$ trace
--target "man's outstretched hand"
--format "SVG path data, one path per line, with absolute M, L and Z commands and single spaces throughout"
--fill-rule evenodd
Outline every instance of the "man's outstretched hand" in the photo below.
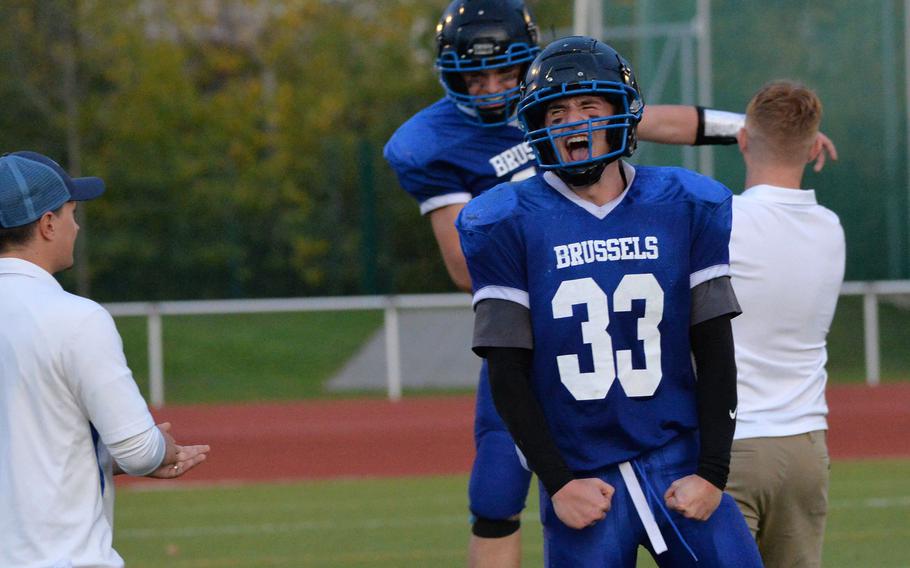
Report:
M 157 425 L 165 438 L 167 446 L 165 458 L 161 466 L 147 476 L 162 479 L 171 479 L 179 477 L 205 460 L 210 449 L 209 445 L 191 445 L 185 446 L 177 444 L 169 432 L 172 425 L 168 422 Z

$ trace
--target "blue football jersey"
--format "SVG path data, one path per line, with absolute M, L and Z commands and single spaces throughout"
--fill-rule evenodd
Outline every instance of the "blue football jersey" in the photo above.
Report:
M 533 154 L 517 123 L 494 127 L 483 127 L 466 119 L 462 110 L 448 98 L 444 98 L 414 115 L 395 132 L 384 148 L 384 156 L 397 174 L 400 184 L 420 205 L 423 215 L 437 208 L 456 203 L 463 203 L 502 182 L 519 180 L 532 175 L 534 163 Z
M 529 308 L 534 342 L 532 381 L 552 433 L 569 467 L 576 472 L 589 472 L 633 458 L 697 427 L 695 384 L 689 339 L 692 286 L 728 274 L 731 219 L 731 191 L 716 181 L 680 168 L 632 167 L 624 163 L 630 185 L 618 199 L 602 207 L 580 199 L 552 173 L 498 186 L 470 202 L 461 213 L 457 223 L 474 287 L 474 302 L 490 298 L 511 300 Z

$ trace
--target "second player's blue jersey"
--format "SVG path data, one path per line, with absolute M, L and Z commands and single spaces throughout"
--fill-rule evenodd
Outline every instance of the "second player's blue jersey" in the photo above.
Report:
M 530 310 L 534 347 L 532 378 L 534 391 L 542 406 L 551 431 L 569 467 L 576 472 L 589 472 L 633 458 L 697 427 L 695 384 L 689 341 L 692 286 L 729 273 L 730 191 L 716 181 L 679 168 L 626 167 L 631 184 L 620 198 L 602 208 L 581 199 L 550 172 L 521 182 L 500 185 L 467 204 L 457 222 L 474 286 L 474 302 L 499 298 L 523 304 Z
M 493 127 L 484 127 L 467 120 L 462 110 L 446 97 L 417 113 L 396 131 L 384 148 L 384 156 L 395 171 L 401 185 L 420 205 L 422 214 L 449 204 L 463 203 L 502 182 L 517 180 L 532 174 L 534 162 L 533 155 L 517 123 Z

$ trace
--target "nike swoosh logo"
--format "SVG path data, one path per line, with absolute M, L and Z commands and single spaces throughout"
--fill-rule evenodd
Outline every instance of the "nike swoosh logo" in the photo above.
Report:
M 729 415 L 731 419 L 735 420 L 736 418 L 737 412 L 737 408 L 733 408 L 735 409 L 729 411 Z

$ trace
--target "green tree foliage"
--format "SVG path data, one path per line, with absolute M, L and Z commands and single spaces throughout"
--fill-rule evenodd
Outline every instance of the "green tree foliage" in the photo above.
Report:
M 91 257 L 96 297 L 116 299 L 294 295 L 359 292 L 362 282 L 362 248 L 375 249 L 379 274 L 387 274 L 397 251 L 382 243 L 403 226 L 404 206 L 380 157 L 381 146 L 396 125 L 435 95 L 430 48 L 437 7 L 404 0 L 376 3 L 324 1 L 187 3 L 175 1 L 35 2 L 12 0 L 0 12 L 3 71 L 0 86 L 6 104 L 0 117 L 2 149 L 35 148 L 68 163 L 64 103 L 59 87 L 62 57 L 74 42 L 61 40 L 60 28 L 78 30 L 80 138 L 84 143 L 84 171 L 104 177 L 110 188 L 105 198 L 88 206 L 92 239 Z M 361 203 L 363 185 L 375 187 L 373 203 Z M 364 237 L 364 217 L 370 210 L 376 230 Z M 382 288 L 392 285 L 392 276 L 385 275 Z M 408 225 L 420 223 L 408 212 Z
M 105 198 L 86 206 L 93 296 L 105 300 L 314 295 L 451 289 L 431 232 L 382 159 L 381 148 L 397 126 L 442 94 L 433 71 L 435 22 L 447 1 L 391 0 L 368 2 L 353 0 L 224 0 L 220 2 L 182 2 L 178 0 L 7 0 L 0 7 L 0 87 L 5 106 L 0 115 L 0 147 L 5 151 L 27 148 L 43 151 L 69 166 L 79 162 L 83 172 L 103 177 L 109 186 Z M 561 1 L 532 3 L 549 17 L 558 13 L 564 27 L 570 15 Z M 75 85 L 67 91 L 62 81 L 67 61 L 75 61 Z
M 165 0 L 3 0 L 0 11 L 0 150 L 35 149 L 108 182 L 107 196 L 85 207 L 92 295 L 106 301 L 119 300 L 315 295 L 452 290 L 429 227 L 382 159 L 382 147 L 397 126 L 442 95 L 433 69 L 435 22 L 448 0 L 221 0 L 213 3 Z M 715 106 L 739 110 L 762 82 L 779 77 L 802 79 L 818 89 L 826 105 L 825 129 L 839 144 L 843 160 L 807 182 L 822 187 L 821 199 L 841 213 L 851 243 L 850 278 L 906 278 L 907 205 L 903 134 L 896 126 L 904 117 L 901 29 L 883 32 L 903 16 L 896 0 L 868 3 L 874 9 L 856 11 L 854 2 L 774 1 L 755 3 L 712 1 Z M 618 0 L 606 2 L 605 26 L 686 21 L 694 14 L 694 0 Z M 619 40 L 617 46 L 634 61 L 648 102 L 678 103 L 679 72 L 673 71 L 659 101 L 653 88 L 664 40 Z M 571 27 L 572 3 L 560 0 L 530 0 L 545 41 Z M 717 175 L 735 188 L 741 184 L 741 166 L 736 150 L 719 150 Z M 860 237 L 877 232 L 905 245 L 881 254 L 879 241 Z M 861 190 L 864 207 L 853 207 Z
M 435 22 L 447 1 L 391 0 L 368 2 L 353 0 L 224 0 L 220 2 L 183 2 L 176 0 L 7 0 L 0 5 L 0 90 L 5 105 L 0 115 L 0 149 L 34 148 L 107 181 L 108 195 L 86 207 L 93 295 L 105 300 L 334 294 L 451 290 L 429 227 L 380 157 L 383 144 L 399 124 L 442 94 L 433 71 Z M 551 0 L 532 3 L 561 27 L 570 16 L 563 3 Z M 75 62 L 75 85 L 62 82 L 67 61 Z

